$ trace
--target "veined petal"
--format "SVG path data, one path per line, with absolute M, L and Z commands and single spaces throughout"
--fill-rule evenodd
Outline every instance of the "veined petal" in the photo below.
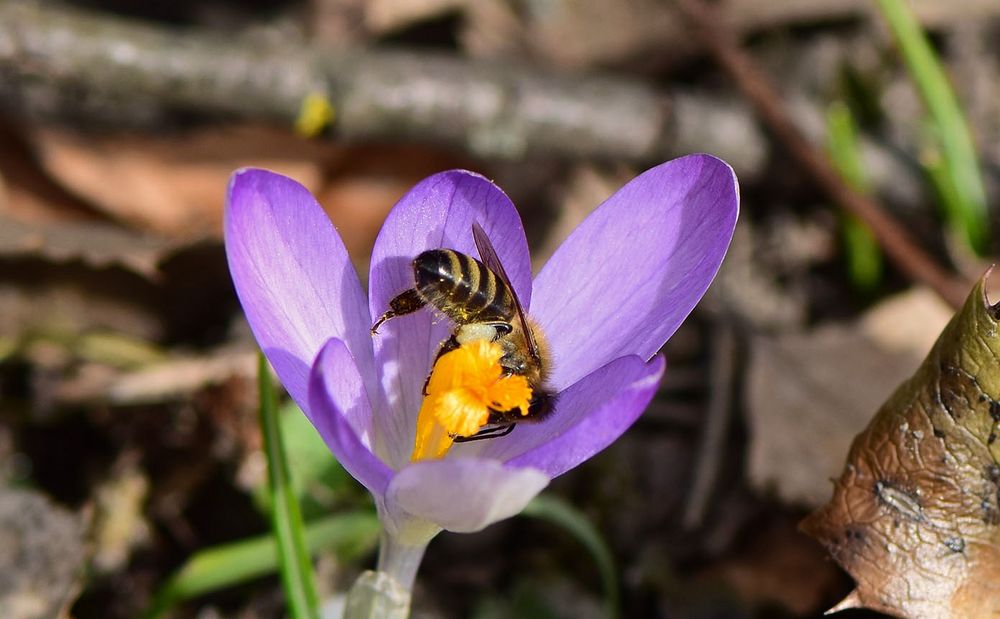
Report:
M 369 332 L 370 318 L 364 294 L 343 243 L 330 220 L 308 190 L 294 180 L 266 170 L 245 169 L 234 172 L 228 189 L 225 218 L 225 248 L 235 288 L 254 335 L 286 389 L 305 411 L 309 408 L 307 383 L 310 367 L 323 344 L 332 336 L 342 339 L 354 358 L 367 390 L 380 410 L 381 388 L 376 380 L 373 352 Z M 372 422 L 366 419 L 362 425 L 367 427 Z
M 393 471 L 372 452 L 370 426 L 366 423 L 371 417 L 371 408 L 364 385 L 354 361 L 346 346 L 341 340 L 333 338 L 322 348 L 312 368 L 309 383 L 309 405 L 307 409 L 309 418 L 342 466 L 374 495 L 380 496 L 384 494 Z
M 666 341 L 695 306 L 715 276 L 731 240 L 738 211 L 738 188 L 735 176 L 727 163 L 708 155 L 691 155 L 656 166 L 629 182 L 594 211 L 557 250 L 535 280 L 532 313 L 548 339 L 555 358 L 550 384 L 559 391 L 614 359 L 633 354 L 648 360 Z
M 515 515 L 548 484 L 549 478 L 538 470 L 531 468 L 508 467 L 497 461 L 475 458 L 450 458 L 441 460 L 429 460 L 410 464 L 397 473 L 390 483 L 386 494 L 385 505 L 398 529 L 405 529 L 405 520 L 426 521 L 446 530 L 457 532 L 471 532 L 480 530 L 493 523 Z
M 661 355 L 648 362 L 634 355 L 615 360 L 583 378 L 560 394 L 554 411 L 543 421 L 535 424 L 521 423 L 507 436 L 489 441 L 481 448 L 480 457 L 501 459 L 511 466 L 536 468 L 553 478 L 573 468 L 605 448 L 627 430 L 643 412 L 655 393 L 666 365 Z M 463 453 L 456 447 L 456 456 Z
M 376 241 L 372 254 L 369 288 L 371 314 L 377 317 L 387 310 L 391 298 L 415 285 L 411 261 L 422 251 L 435 248 L 448 248 L 480 258 L 472 235 L 472 223 L 478 221 L 490 238 L 517 293 L 524 303 L 529 303 L 531 294 L 530 258 L 519 215 L 508 197 L 492 183 L 483 177 L 466 171 L 450 171 L 431 176 L 414 187 L 390 212 Z M 422 388 L 440 343 L 447 338 L 452 327 L 447 321 L 425 309 L 412 314 L 396 318 L 382 325 L 374 339 L 376 358 L 385 392 L 391 395 L 390 414 L 383 416 L 391 466 L 397 470 L 408 462 L 413 446 L 416 418 L 422 399 Z

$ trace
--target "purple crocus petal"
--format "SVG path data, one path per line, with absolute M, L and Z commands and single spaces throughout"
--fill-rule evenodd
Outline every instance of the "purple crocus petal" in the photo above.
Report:
M 373 249 L 369 289 L 371 315 L 377 317 L 387 310 L 393 297 L 414 285 L 412 261 L 422 251 L 435 248 L 450 248 L 479 258 L 472 234 L 472 223 L 478 221 L 489 236 L 517 293 L 524 303 L 529 303 L 531 294 L 530 257 L 519 215 L 508 197 L 492 183 L 483 177 L 466 171 L 450 171 L 431 176 L 418 184 L 400 200 L 387 217 Z M 392 413 L 386 416 L 384 430 L 390 447 L 389 464 L 397 469 L 407 462 L 412 451 L 416 416 L 422 400 L 422 388 L 440 343 L 447 338 L 452 327 L 448 321 L 434 316 L 428 309 L 397 318 L 382 325 L 374 339 L 376 362 L 380 367 L 385 393 L 394 399 L 389 403 Z
M 372 414 L 366 389 L 354 360 L 343 341 L 333 338 L 321 350 L 313 366 L 309 380 L 309 405 L 307 409 L 311 421 L 338 460 L 349 473 L 375 495 L 383 495 L 393 471 L 374 455 L 371 445 L 372 439 L 368 422 Z
M 364 294 L 343 243 L 329 219 L 308 190 L 294 180 L 266 170 L 244 169 L 233 174 L 228 190 L 225 217 L 225 246 L 230 269 L 237 293 L 254 335 L 288 392 L 304 410 L 308 410 L 307 380 L 312 362 L 323 344 L 331 337 L 341 338 L 351 352 L 369 394 L 376 398 L 376 411 L 381 408 L 381 390 L 376 378 L 374 360 L 368 327 L 370 319 Z M 357 420 L 360 430 L 370 431 L 371 419 Z
M 476 458 L 449 458 L 443 460 L 423 461 L 412 464 L 399 471 L 390 483 L 386 493 L 386 507 L 392 514 L 395 521 L 414 518 L 430 522 L 446 530 L 457 532 L 471 532 L 480 530 L 493 523 L 515 515 L 548 484 L 549 478 L 537 469 L 504 466 L 501 462 Z
M 527 466 L 536 468 L 553 478 L 573 468 L 605 448 L 627 430 L 643 412 L 655 393 L 666 364 L 662 356 L 656 356 L 648 363 L 639 357 L 632 355 L 617 359 L 586 376 L 560 394 L 555 409 L 548 418 L 538 423 L 521 423 L 506 437 L 487 441 L 480 454 L 483 458 L 495 458 L 513 466 Z
M 727 163 L 708 155 L 691 155 L 656 166 L 629 182 L 594 211 L 557 250 L 535 280 L 532 313 L 546 335 L 555 358 L 550 385 L 560 391 L 613 359 L 633 354 L 648 360 L 665 342 L 699 301 L 719 268 L 732 236 L 738 210 L 738 188 L 735 176 Z

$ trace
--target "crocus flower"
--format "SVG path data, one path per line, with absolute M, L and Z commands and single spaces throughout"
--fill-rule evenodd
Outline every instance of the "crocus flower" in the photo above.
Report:
M 387 217 L 373 247 L 367 297 L 335 227 L 309 192 L 297 182 L 269 171 L 248 168 L 234 173 L 228 190 L 225 224 L 226 251 L 233 280 L 251 329 L 278 376 L 346 470 L 373 494 L 384 530 L 379 567 L 409 589 L 425 545 L 440 529 L 468 533 L 518 513 L 547 483 L 605 448 L 636 420 L 653 396 L 665 367 L 657 352 L 698 302 L 715 275 L 731 239 L 738 210 L 738 186 L 727 164 L 709 155 L 692 155 L 659 165 L 636 177 L 597 208 L 561 245 L 534 279 L 521 220 L 509 198 L 489 180 L 468 171 L 448 171 L 426 178 L 401 199 Z M 374 337 L 368 330 L 394 296 L 414 285 L 413 258 L 425 250 L 445 247 L 479 258 L 471 229 L 477 221 L 489 236 L 519 299 L 546 336 L 553 357 L 549 386 L 558 396 L 554 411 L 539 423 L 520 423 L 504 437 L 452 445 L 445 458 L 411 461 L 424 386 L 438 350 L 454 326 L 427 309 L 388 321 Z

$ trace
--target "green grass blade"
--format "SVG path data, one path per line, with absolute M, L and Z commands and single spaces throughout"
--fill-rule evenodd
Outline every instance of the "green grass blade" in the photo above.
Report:
M 277 543 L 273 535 L 268 534 L 201 550 L 193 555 L 159 590 L 147 611 L 142 615 L 143 619 L 156 619 L 163 616 L 170 608 L 184 601 L 209 592 L 243 583 L 253 579 L 274 573 L 278 567 Z M 380 530 L 379 522 L 374 512 L 358 510 L 327 517 L 305 526 L 305 544 L 311 555 L 325 549 L 332 549 L 340 560 L 349 562 L 373 550 L 377 543 Z
M 295 490 L 291 482 L 290 472 L 281 437 L 278 413 L 277 399 L 266 359 L 259 354 L 258 377 L 260 400 L 260 420 L 263 437 L 263 443 L 268 465 L 272 529 L 277 545 L 280 573 L 289 613 L 293 619 L 316 619 L 318 615 L 318 599 L 315 588 L 310 555 L 306 550 L 302 522 Z
M 297 496 L 301 514 L 305 521 L 310 521 L 338 511 L 358 507 L 369 502 L 369 496 L 343 468 L 331 454 L 329 448 L 303 412 L 292 402 L 285 402 L 278 415 L 283 444 L 295 447 L 287 451 L 287 460 L 291 473 L 292 484 Z M 269 514 L 271 498 L 267 484 L 260 484 L 252 490 L 253 501 L 263 514 Z
M 836 167 L 847 183 L 857 190 L 865 192 L 869 191 L 869 184 L 861 159 L 857 127 L 852 113 L 849 107 L 841 101 L 835 101 L 828 107 L 826 120 L 828 141 L 828 151 Z
M 538 496 L 529 503 L 521 514 L 550 522 L 564 529 L 574 537 L 587 549 L 595 563 L 601 578 L 605 599 L 606 616 L 610 619 L 617 617 L 620 606 L 620 594 L 616 568 L 612 552 L 597 529 L 585 515 L 564 501 L 554 497 Z
M 972 248 L 981 254 L 986 250 L 989 239 L 987 204 L 983 180 L 971 133 L 955 95 L 941 66 L 922 29 L 904 0 L 877 0 L 878 5 L 896 40 L 902 56 L 926 106 L 941 144 L 944 166 L 951 189 L 942 193 L 955 197 L 954 201 L 943 203 L 950 226 L 964 238 Z
M 835 102 L 828 108 L 826 121 L 828 141 L 827 148 L 833 163 L 848 184 L 860 191 L 867 193 L 870 189 L 861 159 L 856 125 L 850 108 L 842 102 Z M 865 291 L 871 291 L 876 287 L 881 279 L 883 266 L 880 248 L 871 230 L 856 217 L 850 214 L 843 214 L 842 222 L 844 250 L 849 278 L 856 287 Z

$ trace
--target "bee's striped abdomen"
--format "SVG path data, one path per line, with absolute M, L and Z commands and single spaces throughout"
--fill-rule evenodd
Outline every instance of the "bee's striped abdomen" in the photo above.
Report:
M 446 249 L 424 251 L 413 262 L 417 291 L 426 301 L 460 324 L 497 321 L 509 321 L 514 315 L 513 298 L 511 292 L 503 282 L 481 262 L 467 255 Z

